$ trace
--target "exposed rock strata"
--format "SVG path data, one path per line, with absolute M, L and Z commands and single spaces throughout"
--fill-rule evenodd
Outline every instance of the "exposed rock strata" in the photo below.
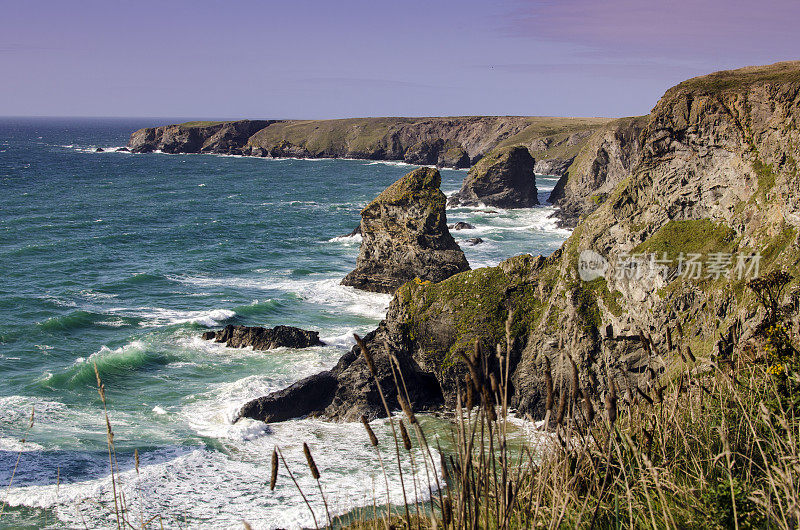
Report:
M 471 168 L 460 190 L 449 198 L 448 203 L 453 206 L 477 206 L 482 204 L 504 208 L 524 208 L 539 204 L 534 171 L 535 161 L 526 147 L 515 146 L 496 150 L 482 159 Z
M 533 170 L 537 174 L 560 176 L 562 176 L 566 173 L 573 161 L 574 157 L 568 158 L 556 158 L 537 160 Z
M 373 292 L 391 293 L 404 283 L 417 278 L 423 281 L 437 282 L 469 269 L 466 258 L 447 228 L 445 208 L 446 198 L 440 190 L 441 177 L 438 171 L 432 168 L 423 167 L 409 173 L 386 189 L 361 212 L 361 233 L 363 237 L 355 270 L 346 276 L 342 284 Z
M 226 347 L 235 348 L 251 347 L 256 350 L 267 350 L 280 347 L 297 348 L 305 348 L 324 344 L 320 341 L 318 332 L 304 330 L 289 326 L 277 326 L 273 328 L 255 327 L 236 325 L 228 325 L 221 330 L 204 332 L 202 336 L 203 340 L 212 340 L 218 343 L 225 343 Z
M 592 134 L 581 150 L 566 169 L 562 169 L 562 177 L 550 195 L 548 201 L 560 207 L 557 213 L 562 226 L 574 227 L 580 218 L 591 213 L 604 201 L 606 197 L 622 180 L 628 176 L 638 159 L 640 147 L 639 136 L 647 122 L 646 117 L 619 119 L 604 126 Z

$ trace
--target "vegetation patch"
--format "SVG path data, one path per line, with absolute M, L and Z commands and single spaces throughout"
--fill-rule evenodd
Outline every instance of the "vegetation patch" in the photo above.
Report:
M 657 231 L 649 238 L 634 249 L 632 253 L 652 253 L 661 254 L 666 253 L 669 258 L 676 258 L 680 253 L 689 254 L 700 254 L 732 252 L 736 245 L 736 235 L 733 229 L 723 223 L 716 223 L 709 219 L 699 219 L 697 220 L 672 220 Z

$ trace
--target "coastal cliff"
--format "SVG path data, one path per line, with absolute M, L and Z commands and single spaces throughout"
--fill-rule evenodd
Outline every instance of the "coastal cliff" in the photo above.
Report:
M 604 118 L 565 118 L 504 116 L 496 117 L 462 117 L 408 118 L 362 118 L 327 120 L 247 120 L 223 122 L 192 122 L 138 130 L 131 135 L 127 148 L 134 152 L 201 153 L 231 154 L 264 157 L 347 158 L 405 161 L 409 163 L 444 167 L 467 168 L 495 148 L 516 145 L 527 147 L 537 159 L 550 160 L 554 168 L 561 167 L 576 154 L 592 132 L 610 121 Z
M 602 188 L 605 195 L 586 215 L 562 247 L 548 257 L 516 256 L 499 265 L 461 273 L 435 284 L 407 283 L 396 292 L 384 322 L 364 341 L 379 364 L 396 357 L 417 410 L 453 403 L 457 382 L 468 374 L 460 355 L 476 347 L 490 352 L 509 337 L 512 404 L 520 413 L 542 418 L 545 364 L 552 366 L 557 391 L 565 387 L 572 361 L 579 367 L 580 385 L 596 400 L 613 380 L 623 397 L 646 379 L 667 371 L 681 352 L 653 345 L 669 344 L 668 330 L 679 334 L 701 362 L 730 355 L 734 336 L 747 338 L 759 318 L 745 283 L 754 275 L 777 269 L 797 271 L 800 261 L 800 61 L 717 73 L 686 81 L 667 91 L 648 117 L 622 121 L 596 138 L 596 152 L 603 148 L 609 172 L 595 171 L 594 190 L 583 192 L 590 197 Z M 380 415 L 375 390 L 358 348 L 352 349 L 334 370 L 339 378 L 346 372 L 348 383 L 323 396 L 324 407 L 306 407 L 301 413 L 351 420 L 359 414 Z M 705 266 L 688 275 L 680 259 L 696 254 Z M 601 265 L 587 278 L 580 258 L 587 255 Z M 277 418 L 252 413 L 256 405 L 251 403 L 243 408 L 244 416 L 273 420 Z M 636 255 L 657 255 L 661 260 L 654 269 L 652 261 L 628 259 Z M 279 392 L 261 401 L 282 397 Z

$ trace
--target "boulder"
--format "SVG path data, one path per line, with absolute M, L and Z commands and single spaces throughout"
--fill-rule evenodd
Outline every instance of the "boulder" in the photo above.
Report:
M 477 237 L 475 238 L 470 238 L 466 240 L 467 244 L 471 246 L 475 246 L 476 245 L 484 242 L 483 238 Z
M 228 325 L 221 330 L 204 332 L 202 336 L 203 340 L 212 340 L 219 343 L 225 343 L 226 347 L 237 348 L 251 347 L 256 350 L 267 350 L 280 347 L 299 348 L 322 345 L 324 344 L 319 338 L 318 332 L 304 330 L 289 326 L 277 326 L 273 328 L 253 327 L 238 325 Z
M 448 203 L 453 206 L 477 206 L 482 204 L 504 208 L 524 208 L 539 205 L 534 171 L 535 161 L 526 147 L 515 146 L 497 149 L 483 158 L 471 168 L 459 192 L 449 198 Z
M 457 230 L 473 229 L 476 228 L 472 225 L 466 222 L 458 222 L 454 224 L 449 226 L 450 229 Z
M 440 190 L 441 178 L 437 169 L 423 167 L 409 173 L 386 189 L 361 212 L 362 219 L 360 226 L 363 239 L 355 269 L 343 279 L 342 284 L 373 292 L 391 293 L 406 282 L 417 278 L 423 281 L 439 282 L 457 273 L 470 269 L 463 252 L 455 241 L 447 228 L 445 207 L 446 197 Z

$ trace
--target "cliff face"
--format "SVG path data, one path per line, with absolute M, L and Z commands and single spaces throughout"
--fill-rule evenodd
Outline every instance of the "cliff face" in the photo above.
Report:
M 549 201 L 559 207 L 557 214 L 563 226 L 574 227 L 580 218 L 589 214 L 602 204 L 608 195 L 629 173 L 638 160 L 639 152 L 639 137 L 647 121 L 647 117 L 636 117 L 616 120 L 600 128 L 589 137 L 578 153 L 565 169 L 560 165 L 561 173 L 549 172 L 563 175 L 549 197 Z
M 127 146 L 131 151 L 140 153 L 158 150 L 168 153 L 207 153 L 240 154 L 240 149 L 255 132 L 271 125 L 275 121 L 254 120 L 242 120 L 230 122 L 190 122 L 183 124 L 141 129 L 132 134 Z
M 497 266 L 462 273 L 436 284 L 407 283 L 395 294 L 386 319 L 367 342 L 378 357 L 397 356 L 419 409 L 454 401 L 456 382 L 468 373 L 459 355 L 472 349 L 475 343 L 490 356 L 498 344 L 505 345 L 507 328 L 510 332 L 512 403 L 520 412 L 543 417 L 544 365 L 551 363 L 557 392 L 568 386 L 571 359 L 579 366 L 580 384 L 591 399 L 599 399 L 613 379 L 623 400 L 648 380 L 671 369 L 683 353 L 668 349 L 667 329 L 681 334 L 701 364 L 730 354 L 726 337 L 742 334 L 742 340 L 730 342 L 745 343 L 758 316 L 745 282 L 751 277 L 777 268 L 797 273 L 800 256 L 800 62 L 713 74 L 687 81 L 669 90 L 640 127 L 636 154 L 606 148 L 609 167 L 617 167 L 614 186 L 607 175 L 601 186 L 610 186 L 604 201 L 581 221 L 563 247 L 548 257 L 517 256 Z M 379 407 L 363 405 L 372 391 L 368 375 L 353 368 L 349 375 L 363 381 L 363 388 L 338 395 L 335 408 L 319 412 L 337 419 L 347 418 L 347 404 L 380 415 Z M 600 265 L 593 276 L 582 276 L 579 257 L 590 252 Z M 656 256 L 662 261 L 652 270 L 648 259 L 620 264 L 635 254 Z M 697 254 L 702 268 L 677 267 L 681 259 Z M 358 349 L 342 358 L 355 366 Z M 597 143 L 617 142 L 617 131 Z
M 157 150 L 172 153 L 197 153 L 201 152 L 279 157 L 351 158 L 390 160 L 405 160 L 409 162 L 444 167 L 467 167 L 499 145 L 548 145 L 542 153 L 553 157 L 574 156 L 591 131 L 609 121 L 601 118 L 495 117 L 449 117 L 445 118 L 363 118 L 332 120 L 300 120 L 213 122 L 194 122 L 140 130 L 132 133 L 128 146 L 133 152 L 151 152 Z
M 360 229 L 363 238 L 355 270 L 346 276 L 342 284 L 373 292 L 393 293 L 400 285 L 417 278 L 422 281 L 437 282 L 469 269 L 466 258 L 448 230 L 445 209 L 445 195 L 440 191 L 441 177 L 437 169 L 422 167 L 406 175 L 385 190 L 374 200 L 362 210 Z

